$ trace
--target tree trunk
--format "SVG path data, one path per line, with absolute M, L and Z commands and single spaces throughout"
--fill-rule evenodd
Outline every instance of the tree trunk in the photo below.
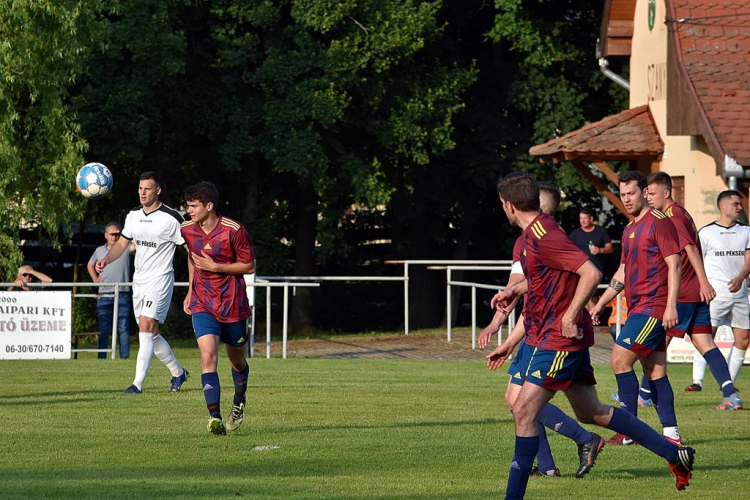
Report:
M 295 243 L 295 253 L 294 276 L 310 276 L 315 274 L 315 245 L 317 222 L 317 197 L 313 185 L 307 181 L 302 181 L 300 187 Z M 299 333 L 313 326 L 311 289 L 302 287 L 297 289 L 293 299 L 291 325 L 292 331 Z

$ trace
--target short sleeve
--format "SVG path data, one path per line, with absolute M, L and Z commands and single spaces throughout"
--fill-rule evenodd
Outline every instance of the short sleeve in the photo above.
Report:
M 124 225 L 120 233 L 122 237 L 123 237 L 129 240 L 133 240 L 133 234 L 132 229 L 133 221 L 132 216 L 133 212 L 131 210 L 126 217 Z
M 710 241 L 706 236 L 706 232 L 704 231 L 705 227 L 698 232 L 698 239 L 700 243 L 702 253 L 702 257 L 705 258 L 708 252 Z
M 171 242 L 178 246 L 181 246 L 185 244 L 185 240 L 182 234 L 182 228 L 180 223 L 175 219 L 171 229 L 171 233 L 169 239 Z
M 548 267 L 562 271 L 575 272 L 588 260 L 588 256 L 576 246 L 566 234 L 559 228 L 555 230 L 548 230 L 547 234 L 538 240 L 538 251 L 539 259 Z
M 525 277 L 525 272 L 524 274 L 523 268 L 520 262 L 521 261 L 514 261 L 511 268 L 510 274 L 513 275 L 513 274 L 520 275 Z
M 89 260 L 89 262 L 95 263 L 95 262 L 99 260 L 98 253 L 99 255 L 99 248 L 101 247 L 97 247 L 97 248 L 92 254 Z
M 743 226 L 745 230 L 745 234 L 747 239 L 746 246 L 746 250 L 750 250 L 750 226 Z
M 683 248 L 678 242 L 679 236 L 674 224 L 670 218 L 663 218 L 655 221 L 654 236 L 656 242 L 663 257 L 665 257 L 679 253 Z
M 695 231 L 691 220 L 684 215 L 680 214 L 669 219 L 672 223 L 677 233 L 680 251 L 689 245 L 697 245 L 697 242 L 695 238 Z
M 231 239 L 237 258 L 237 262 L 250 263 L 255 262 L 255 255 L 250 236 L 244 226 L 240 226 L 239 230 L 234 232 Z
M 514 263 L 520 261 L 523 245 L 523 236 L 519 236 L 516 240 L 514 244 L 513 250 L 512 257 Z
M 601 227 L 597 227 L 598 233 L 598 240 L 600 244 L 597 246 L 603 246 L 611 242 L 611 239 L 608 233 L 605 229 Z

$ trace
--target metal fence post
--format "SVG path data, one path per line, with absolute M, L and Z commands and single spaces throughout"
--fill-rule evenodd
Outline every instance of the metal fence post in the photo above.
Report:
M 267 285 L 266 290 L 266 355 L 267 359 L 271 359 L 271 287 Z
M 471 303 L 472 305 L 472 349 L 475 350 L 476 348 L 476 300 L 476 287 L 472 287 Z
M 405 335 L 409 335 L 409 263 L 405 261 L 404 266 L 404 323 Z
M 112 339 L 112 352 L 111 359 L 115 359 L 116 355 L 116 351 L 118 332 L 119 298 L 119 283 L 114 283 L 114 305 L 113 316 Z M 97 290 L 101 292 L 101 289 Z
M 287 359 L 288 325 L 288 309 L 289 287 L 285 282 L 283 289 L 284 293 L 283 318 L 283 359 Z
M 447 333 L 447 341 L 450 342 L 452 341 L 452 308 L 451 285 L 451 281 L 452 275 L 450 266 L 446 270 L 447 281 L 446 296 L 446 311 Z

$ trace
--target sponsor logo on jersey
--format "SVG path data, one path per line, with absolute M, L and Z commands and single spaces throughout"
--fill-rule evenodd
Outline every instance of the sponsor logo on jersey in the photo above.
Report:
M 211 250 L 212 248 L 210 244 L 211 243 L 206 243 L 206 245 L 204 247 L 205 250 Z
M 635 237 L 635 233 L 631 233 L 629 237 L 629 239 L 634 239 Z
M 145 240 L 136 240 L 137 246 L 140 246 L 150 248 L 157 248 L 157 244 L 154 242 L 149 241 Z

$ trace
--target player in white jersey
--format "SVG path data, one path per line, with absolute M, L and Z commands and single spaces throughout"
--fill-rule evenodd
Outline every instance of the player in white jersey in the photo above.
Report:
M 719 326 L 732 326 L 735 342 L 728 357 L 728 366 L 732 382 L 736 379 L 744 360 L 750 339 L 750 305 L 748 301 L 748 293 L 747 278 L 750 273 L 750 228 L 739 222 L 743 209 L 740 192 L 729 190 L 719 194 L 717 202 L 720 213 L 718 220 L 702 228 L 698 233 L 701 244 L 707 278 L 717 294 L 710 304 L 710 313 L 714 335 Z M 687 387 L 685 391 L 692 392 L 701 390 L 707 362 L 696 352 L 693 368 L 693 384 Z
M 170 392 L 179 391 L 189 374 L 180 364 L 168 343 L 159 333 L 159 324 L 165 321 L 173 292 L 174 276 L 172 261 L 176 247 L 185 245 L 180 226 L 184 219 L 180 214 L 159 201 L 162 181 L 156 172 L 146 172 L 141 175 L 138 189 L 141 206 L 128 213 L 119 241 L 112 247 L 107 255 L 96 263 L 96 270 L 100 273 L 108 263 L 113 262 L 127 249 L 131 241 L 136 243 L 135 271 L 133 279 L 133 298 L 134 312 L 139 324 L 139 347 L 134 382 L 123 392 L 140 394 L 154 354 L 167 366 L 172 375 Z

